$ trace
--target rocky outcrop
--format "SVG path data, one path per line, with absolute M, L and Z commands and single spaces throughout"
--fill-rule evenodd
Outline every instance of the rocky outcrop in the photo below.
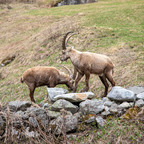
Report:
M 117 117 L 121 117 L 127 111 L 134 108 L 131 108 L 135 105 L 134 109 L 138 109 L 138 113 L 144 106 L 144 102 L 143 97 L 141 97 L 134 99 L 133 95 L 137 96 L 142 93 L 135 94 L 131 91 L 120 87 L 114 87 L 107 97 L 99 99 L 95 98 L 92 93 L 88 93 L 93 97 L 93 99 L 89 100 L 84 98 L 82 101 L 78 101 L 77 105 L 76 105 L 69 101 L 64 99 L 66 98 L 56 100 L 53 104 L 49 103 L 41 103 L 41 107 L 34 105 L 29 102 L 23 101 L 14 101 L 10 102 L 5 106 L 1 106 L 0 113 L 0 139 L 3 139 L 7 127 L 9 127 L 12 134 L 19 138 L 20 138 L 19 134 L 22 129 L 22 136 L 27 138 L 32 137 L 32 138 L 41 137 L 45 131 L 45 134 L 53 133 L 57 135 L 65 133 L 70 133 L 79 130 L 80 124 L 85 125 L 83 124 L 90 125 L 95 125 L 98 127 L 103 127 L 106 123 L 106 119 L 109 115 Z M 57 97 L 56 93 L 49 90 L 52 96 Z M 79 95 L 79 93 L 75 93 L 75 95 Z M 127 118 L 127 115 L 122 117 Z M 62 90 L 63 92 L 66 90 Z
M 82 4 L 89 3 L 98 2 L 98 0 L 64 0 L 62 1 L 56 5 L 58 6 L 67 5 L 71 5 Z

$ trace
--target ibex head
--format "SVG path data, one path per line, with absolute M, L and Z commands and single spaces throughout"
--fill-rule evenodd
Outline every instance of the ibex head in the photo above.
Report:
M 65 61 L 70 58 L 70 54 L 73 48 L 71 47 L 67 47 L 67 43 L 70 38 L 71 37 L 77 33 L 69 32 L 67 33 L 66 34 L 64 37 L 62 44 L 62 54 L 60 58 L 61 61 Z M 73 33 L 71 35 L 68 34 Z M 67 36 L 69 35 L 69 37 Z

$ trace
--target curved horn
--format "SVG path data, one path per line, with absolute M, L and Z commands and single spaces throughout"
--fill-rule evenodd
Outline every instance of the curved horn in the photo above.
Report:
M 65 44 L 67 47 L 67 43 L 68 41 L 72 36 L 77 34 L 78 33 L 74 33 L 70 35 L 66 40 Z
M 69 68 L 65 67 L 67 66 L 61 66 L 64 67 L 68 72 L 70 77 L 72 77 L 72 73 Z
M 67 32 L 63 39 L 62 45 L 62 49 L 65 50 L 67 45 L 67 43 L 71 36 L 75 35 L 77 33 L 70 32 L 72 31 L 68 32 Z M 74 33 L 73 34 L 71 34 L 67 39 L 67 37 L 70 33 Z

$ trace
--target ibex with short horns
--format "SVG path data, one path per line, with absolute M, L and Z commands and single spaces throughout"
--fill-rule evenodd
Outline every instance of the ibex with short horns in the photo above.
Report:
M 74 82 L 72 78 L 72 74 L 70 70 L 66 67 L 63 66 L 67 71 L 68 69 L 69 75 L 56 69 L 55 67 L 38 66 L 36 67 L 30 68 L 26 70 L 23 74 L 21 78 L 21 81 L 22 83 L 25 82 L 29 89 L 30 93 L 29 95 L 32 102 L 35 102 L 34 97 L 34 92 L 36 87 L 45 86 L 50 87 L 50 88 L 54 87 L 59 84 L 65 84 L 69 89 L 73 90 L 73 82 Z
M 68 59 L 70 59 L 74 67 L 74 71 L 73 78 L 74 80 L 78 71 L 78 74 L 75 84 L 74 92 L 76 92 L 78 83 L 85 74 L 85 79 L 86 87 L 81 91 L 88 91 L 89 89 L 89 82 L 90 74 L 94 74 L 98 75 L 105 87 L 105 92 L 103 96 L 106 96 L 108 92 L 108 88 L 109 86 L 107 80 L 111 83 L 112 86 L 115 86 L 115 83 L 112 76 L 114 71 L 113 72 L 114 66 L 111 60 L 108 56 L 105 55 L 88 52 L 82 52 L 78 51 L 72 47 L 67 47 L 67 43 L 71 36 L 75 34 L 76 33 L 70 32 L 68 32 L 64 37 L 62 45 L 62 54 L 60 59 L 61 61 L 65 61 Z

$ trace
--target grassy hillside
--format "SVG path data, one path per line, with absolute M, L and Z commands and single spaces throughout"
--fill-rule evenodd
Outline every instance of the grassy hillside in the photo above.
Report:
M 20 77 L 25 70 L 31 67 L 39 65 L 54 66 L 58 68 L 59 64 L 63 64 L 72 69 L 72 65 L 70 61 L 61 63 L 58 56 L 61 52 L 61 45 L 64 34 L 68 31 L 78 31 L 79 35 L 72 37 L 68 45 L 74 45 L 77 50 L 94 52 L 108 55 L 111 58 L 115 65 L 115 78 L 116 84 L 125 87 L 136 85 L 144 85 L 144 33 L 144 0 L 101 0 L 97 3 L 79 5 L 56 7 L 48 9 L 44 8 L 39 8 L 35 5 L 25 4 L 12 4 L 12 9 L 8 9 L 3 5 L 0 6 L 0 62 L 7 56 L 12 55 L 16 55 L 15 60 L 7 66 L 0 68 L 0 72 L 3 78 L 0 81 L 0 95 L 1 101 L 5 103 L 9 101 L 18 99 L 29 100 L 28 96 L 29 92 L 25 84 L 20 84 Z M 90 80 L 90 88 L 99 98 L 103 92 L 104 88 L 98 77 L 93 75 Z M 35 95 L 36 102 L 39 102 L 47 97 L 46 87 L 36 88 Z M 82 80 L 77 90 L 81 90 L 84 86 L 84 80 Z M 65 71 L 62 67 L 61 70 Z M 65 87 L 64 85 L 59 87 Z
M 77 50 L 94 52 L 108 55 L 112 60 L 115 65 L 115 75 L 114 77 L 116 84 L 128 88 L 126 87 L 137 85 L 144 86 L 144 0 L 99 0 L 99 2 L 90 4 L 58 7 L 47 9 L 38 7 L 34 4 L 11 4 L 12 9 L 7 9 L 6 5 L 0 5 L 0 62 L 8 56 L 16 55 L 16 58 L 12 62 L 4 67 L 0 67 L 0 102 L 5 103 L 14 100 L 29 100 L 29 92 L 26 85 L 20 83 L 20 79 L 23 72 L 28 68 L 39 65 L 54 66 L 63 71 L 65 70 L 58 66 L 63 64 L 72 69 L 73 69 L 71 62 L 69 61 L 61 63 L 59 59 L 59 55 L 61 52 L 62 39 L 65 33 L 69 31 L 74 31 L 79 33 L 79 34 L 70 39 L 69 45 L 74 45 Z M 138 120 L 130 121 L 121 121 L 117 119 L 115 120 L 107 120 L 107 124 L 104 128 L 100 129 L 93 127 L 87 127 L 85 131 L 79 130 L 78 136 L 75 140 L 71 140 L 71 143 L 102 143 L 100 144 L 109 143 L 143 143 L 144 141 L 143 133 L 144 129 L 144 124 Z M 99 97 L 103 94 L 104 88 L 101 82 L 97 76 L 92 75 L 90 79 L 90 90 L 94 92 Z M 45 99 L 47 94 L 46 87 L 36 88 L 35 95 L 35 101 L 38 103 Z M 84 86 L 84 79 L 79 83 L 78 90 L 79 92 Z M 63 86 L 58 86 L 61 87 L 67 87 Z

